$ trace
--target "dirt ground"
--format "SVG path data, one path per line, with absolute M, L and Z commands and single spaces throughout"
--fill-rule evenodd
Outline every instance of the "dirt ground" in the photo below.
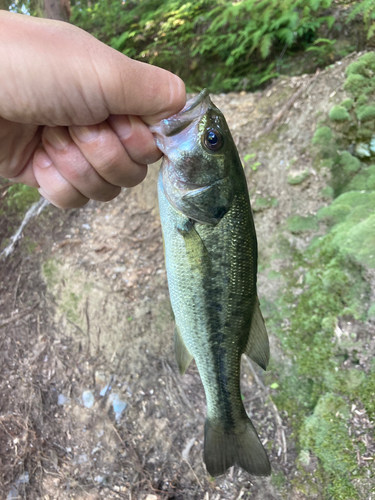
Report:
M 169 300 L 156 195 L 157 165 L 152 165 L 146 181 L 134 190 L 124 190 L 118 198 L 106 204 L 91 202 L 83 209 L 64 211 L 49 207 L 29 223 L 16 250 L 0 264 L 0 499 L 46 499 L 199 499 L 210 500 L 251 498 L 255 500 L 304 499 L 305 495 L 294 489 L 292 480 L 298 473 L 295 463 L 296 454 L 291 431 L 271 399 L 259 370 L 243 359 L 242 386 L 245 406 L 268 450 L 274 473 L 271 478 L 255 478 L 235 467 L 224 476 L 214 479 L 207 475 L 202 459 L 203 429 L 205 410 L 204 392 L 194 362 L 183 378 L 178 373 L 173 354 L 173 317 Z M 259 242 L 260 264 L 274 249 L 274 234 L 288 216 L 313 214 L 325 203 L 320 192 L 326 181 L 325 172 L 314 171 L 309 144 L 320 117 L 334 104 L 343 100 L 344 69 L 356 56 L 350 56 L 315 77 L 308 76 L 280 79 L 262 93 L 221 95 L 212 98 L 226 116 L 242 158 L 256 152 L 245 164 Z M 279 292 L 259 273 L 260 296 L 271 296 Z M 310 172 L 302 184 L 292 185 L 287 182 L 288 176 L 306 172 Z M 278 471 L 288 478 L 288 495 L 277 483 Z M 262 135 L 263 130 L 285 107 L 272 132 Z M 306 237 L 289 235 L 295 245 L 302 248 L 308 241 Z M 271 336 L 272 356 L 281 356 L 275 339 Z M 256 141 L 257 150 L 249 149 L 249 143 Z M 272 200 L 262 208 L 258 200 Z M 283 261 L 274 261 L 274 266 L 283 266 Z

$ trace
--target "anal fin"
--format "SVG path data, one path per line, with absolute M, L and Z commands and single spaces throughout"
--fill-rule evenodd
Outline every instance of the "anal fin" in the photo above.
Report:
M 188 350 L 185 345 L 179 329 L 176 323 L 175 327 L 174 338 L 174 344 L 175 356 L 179 371 L 182 376 L 186 371 L 192 361 L 193 357 Z
M 256 297 L 255 307 L 252 318 L 249 336 L 247 344 L 244 353 L 265 370 L 269 362 L 270 355 L 268 334 L 266 329 L 265 324 L 260 308 L 258 297 Z

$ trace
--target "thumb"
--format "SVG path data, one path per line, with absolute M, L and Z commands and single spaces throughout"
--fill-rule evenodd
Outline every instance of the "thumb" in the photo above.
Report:
M 114 50 L 79 28 L 63 22 L 41 19 L 0 11 L 0 66 L 0 116 L 8 120 L 23 123 L 54 126 L 89 125 L 102 122 L 111 114 L 141 115 L 147 123 L 154 123 L 179 111 L 186 102 L 185 88 L 183 82 L 176 76 L 166 70 L 133 60 Z
M 101 68 L 101 78 L 103 91 L 110 114 L 128 114 L 141 116 L 144 122 L 151 125 L 180 111 L 186 103 L 185 85 L 181 79 L 172 73 L 161 68 L 133 60 L 113 50 L 110 62 L 113 69 L 108 72 Z

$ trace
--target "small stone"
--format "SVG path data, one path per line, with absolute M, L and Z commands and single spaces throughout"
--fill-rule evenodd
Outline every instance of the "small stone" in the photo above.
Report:
M 355 149 L 355 153 L 357 157 L 362 158 L 367 158 L 371 156 L 370 148 L 368 144 L 363 143 L 359 143 L 356 147 Z
M 93 393 L 90 391 L 84 391 L 82 394 L 82 398 L 83 404 L 86 408 L 90 408 L 94 405 L 95 399 Z

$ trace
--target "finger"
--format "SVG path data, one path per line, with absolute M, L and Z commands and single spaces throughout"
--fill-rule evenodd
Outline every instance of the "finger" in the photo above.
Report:
M 163 69 L 131 59 L 106 45 L 84 31 L 67 23 L 43 19 L 33 18 L 0 10 L 0 21 L 2 33 L 0 40 L 0 53 L 4 55 L 0 60 L 0 115 L 12 121 L 54 126 L 59 125 L 85 125 L 99 123 L 107 118 L 111 114 L 126 114 L 145 116 L 146 123 L 154 123 L 178 112 L 186 102 L 185 86 L 180 78 Z M 17 92 L 14 91 L 14 81 L 17 81 Z M 16 37 L 15 33 L 22 33 L 22 37 Z
M 134 162 L 129 156 L 117 136 L 108 123 L 104 122 L 98 125 L 94 125 L 86 127 L 69 127 L 70 135 L 86 159 L 98 173 L 102 177 L 108 182 L 117 186 L 128 187 L 132 187 L 140 183 L 145 177 L 147 173 L 147 165 Z
M 26 164 L 22 171 L 16 176 L 9 179 L 12 182 L 16 183 L 20 183 L 28 185 L 28 186 L 37 188 L 40 186 L 39 185 L 35 176 L 33 166 L 33 155 Z
M 186 102 L 186 92 L 184 82 L 177 76 L 161 68 L 127 58 L 116 51 L 112 51 L 107 61 L 111 68 L 106 68 L 104 64 L 97 68 L 108 108 L 109 114 L 124 114 L 141 116 L 147 124 L 153 124 L 176 113 L 182 109 Z M 117 71 L 112 71 L 115 66 Z
M 107 121 L 118 137 L 125 148 L 129 156 L 134 162 L 142 164 L 151 164 L 159 160 L 162 155 L 155 143 L 154 138 L 146 124 L 138 117 L 134 116 L 118 115 L 110 115 Z
M 60 174 L 43 148 L 38 148 L 34 155 L 33 167 L 35 176 L 39 184 L 39 191 L 42 196 L 59 208 L 77 208 L 86 204 L 90 200 L 84 196 L 76 189 Z
M 99 175 L 86 159 L 71 137 L 66 127 L 45 127 L 42 137 L 44 147 L 54 166 L 64 178 L 82 194 L 88 198 L 100 201 L 108 201 L 118 196 L 121 190 L 120 186 L 115 186 L 109 183 Z

